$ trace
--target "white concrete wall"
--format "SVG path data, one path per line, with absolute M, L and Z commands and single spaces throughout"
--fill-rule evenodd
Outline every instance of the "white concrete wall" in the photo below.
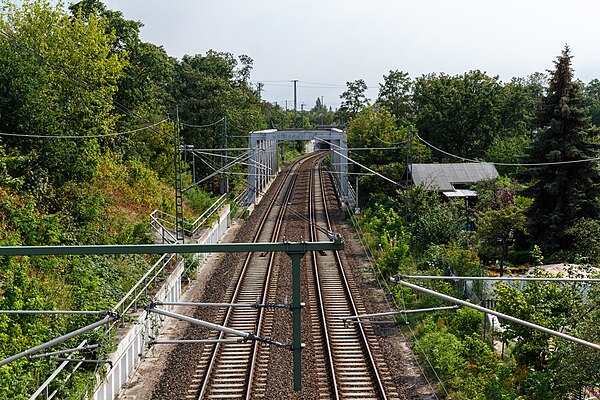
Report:
M 156 314 L 152 314 L 147 319 L 147 312 L 142 312 L 133 323 L 128 324 L 128 330 L 118 344 L 116 351 L 109 356 L 113 366 L 101 380 L 94 394 L 94 400 L 113 400 L 130 375 L 134 371 L 147 349 L 146 345 L 149 335 L 156 336 L 162 323 Z M 184 265 L 181 261 L 173 272 L 167 278 L 165 283 L 155 296 L 157 301 L 168 302 L 177 302 L 181 295 L 181 279 L 184 269 Z M 226 205 L 219 218 L 205 234 L 198 239 L 198 244 L 208 244 L 217 243 L 230 225 L 230 206 Z M 198 254 L 199 261 L 203 263 L 204 255 Z M 173 307 L 166 307 L 167 311 Z

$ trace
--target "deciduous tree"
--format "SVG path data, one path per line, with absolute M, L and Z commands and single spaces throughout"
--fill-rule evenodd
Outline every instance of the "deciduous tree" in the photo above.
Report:
M 394 70 L 383 76 L 384 82 L 379 84 L 379 91 L 376 103 L 391 112 L 402 125 L 408 125 L 413 117 L 412 94 L 412 82 L 407 72 Z

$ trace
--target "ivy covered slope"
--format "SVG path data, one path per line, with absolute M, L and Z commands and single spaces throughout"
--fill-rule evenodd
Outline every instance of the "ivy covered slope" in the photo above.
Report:
M 172 195 L 165 174 L 172 172 L 168 155 L 173 130 L 168 124 L 157 124 L 153 129 L 120 136 L 105 136 L 132 127 L 158 122 L 158 110 L 149 103 L 137 102 L 140 108 L 131 114 L 133 103 L 126 104 L 125 100 L 144 95 L 127 91 L 151 92 L 156 84 L 150 75 L 142 86 L 126 85 L 138 61 L 126 48 L 137 43 L 121 43 L 102 16 L 74 11 L 70 16 L 63 7 L 37 2 L 26 2 L 20 7 L 4 3 L 0 23 L 0 131 L 14 136 L 3 135 L 0 140 L 0 245 L 17 245 L 126 244 L 148 242 L 148 215 L 153 209 L 170 206 Z M 0 309 L 29 309 L 102 310 L 111 308 L 147 268 L 148 260 L 141 256 L 97 256 L 93 257 L 3 257 L 0 261 Z M 0 316 L 0 358 L 4 358 L 93 322 L 95 318 L 43 316 Z M 57 365 L 24 360 L 0 367 L 0 398 L 27 398 Z M 85 390 L 90 380 L 74 379 L 72 391 Z M 155 52 L 164 58 L 163 66 L 168 67 L 168 58 L 156 47 Z M 65 388 L 64 399 L 70 388 Z

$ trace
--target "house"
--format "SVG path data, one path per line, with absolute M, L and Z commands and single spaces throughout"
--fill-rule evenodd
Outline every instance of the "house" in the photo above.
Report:
M 481 181 L 494 179 L 499 176 L 497 171 L 494 165 L 489 163 L 448 163 L 446 164 L 411 164 L 409 171 L 414 185 L 422 185 L 427 190 L 435 190 L 441 192 L 448 198 L 465 198 L 465 200 L 477 197 L 476 191 L 468 189 L 472 184 Z

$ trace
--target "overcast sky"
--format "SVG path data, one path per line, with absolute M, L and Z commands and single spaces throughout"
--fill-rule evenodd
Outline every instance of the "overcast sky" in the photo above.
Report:
M 123 11 L 125 18 L 141 21 L 145 25 L 141 32 L 142 39 L 164 47 L 169 55 L 179 58 L 186 54 L 204 54 L 208 49 L 248 55 L 255 60 L 251 80 L 264 82 L 263 99 L 293 107 L 293 88 L 291 80 L 298 79 L 298 110 L 303 101 L 308 109 L 313 106 L 317 97 L 323 96 L 325 104 L 336 107 L 340 104 L 339 96 L 348 80 L 364 79 L 369 87 L 368 97 L 374 100 L 383 75 L 396 69 L 408 72 L 412 78 L 433 72 L 454 75 L 478 69 L 505 81 L 550 69 L 566 43 L 571 47 L 575 77 L 587 83 L 594 78 L 600 78 L 600 22 L 600 2 L 585 0 L 505 0 L 501 1 L 469 0 L 256 0 L 160 0 L 106 0 L 107 8 Z

